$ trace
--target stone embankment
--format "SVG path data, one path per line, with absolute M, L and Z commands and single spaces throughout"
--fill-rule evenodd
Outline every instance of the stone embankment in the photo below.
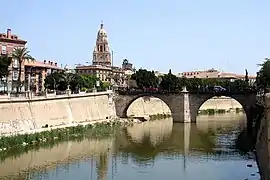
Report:
M 114 103 L 112 99 L 112 92 L 99 92 L 95 93 L 81 94 L 76 95 L 51 97 L 45 98 L 21 99 L 0 99 L 0 132 L 2 135 L 5 134 L 25 132 L 41 129 L 45 127 L 67 126 L 84 122 L 91 122 L 101 120 L 116 118 L 115 109 Z
M 268 93 L 265 95 L 264 104 L 264 115 L 261 119 L 257 120 L 256 124 L 259 126 L 257 134 L 256 144 L 255 147 L 257 158 L 257 163 L 260 171 L 261 177 L 262 180 L 270 180 L 270 142 L 269 144 L 270 138 L 270 128 L 269 124 L 270 120 L 270 93 Z

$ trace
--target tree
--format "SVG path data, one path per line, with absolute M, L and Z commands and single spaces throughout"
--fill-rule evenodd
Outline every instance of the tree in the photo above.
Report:
M 100 79 L 95 76 L 89 75 L 80 75 L 81 83 L 81 90 L 84 89 L 89 90 L 87 89 L 92 89 L 96 86 L 96 82 Z
M 65 84 L 67 83 L 63 82 L 64 78 L 64 73 L 62 72 L 55 72 L 50 74 L 45 78 L 45 82 L 44 85 L 46 89 L 55 90 L 65 90 L 67 85 Z
M 28 61 L 32 61 L 36 60 L 30 55 L 29 56 L 30 50 L 29 52 L 27 48 L 15 48 L 13 54 L 12 53 L 12 58 L 18 61 L 19 65 L 19 69 L 17 83 L 17 89 L 16 87 L 17 94 L 21 88 L 22 83 L 21 80 L 22 65 L 26 60 Z
M 82 87 L 84 82 L 82 77 L 77 74 L 70 73 L 66 73 L 61 71 L 62 72 L 56 72 L 52 73 L 45 78 L 45 82 L 44 85 L 46 89 L 64 91 L 68 89 L 68 88 L 73 92 L 77 91 Z
M 3 55 L 5 56 L 0 56 L 0 80 L 3 78 L 8 76 L 9 72 L 9 71 L 8 69 L 11 63 L 12 59 L 12 57 L 7 56 L 9 55 Z
M 249 83 L 248 72 L 246 68 L 245 70 L 245 74 L 246 72 L 245 76 L 245 80 L 248 84 Z
M 145 69 L 140 69 L 137 71 L 133 74 L 132 73 L 131 79 L 136 80 L 137 84 L 139 88 L 151 88 L 149 87 L 156 88 L 158 85 L 158 77 L 156 77 L 153 71 L 148 71 Z
M 258 65 L 261 66 L 260 70 L 257 72 L 256 83 L 258 89 L 266 90 L 266 89 L 270 87 L 270 60 L 269 58 L 265 58 L 265 61 L 261 64 Z
M 81 78 L 78 74 L 70 73 L 69 74 L 69 83 L 68 85 L 71 91 L 74 92 L 78 92 L 81 87 L 82 83 Z
M 171 69 L 167 75 L 166 73 L 163 77 L 162 75 L 162 80 L 160 84 L 160 88 L 164 90 L 171 91 L 177 91 L 181 90 L 182 87 L 181 86 L 180 79 L 171 73 Z

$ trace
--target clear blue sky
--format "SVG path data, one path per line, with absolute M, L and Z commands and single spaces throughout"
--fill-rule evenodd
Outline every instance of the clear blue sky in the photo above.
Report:
M 77 63 L 82 63 L 92 60 L 92 52 L 94 47 L 97 31 L 102 20 L 107 31 L 111 49 L 114 50 L 114 64 L 120 65 L 123 58 L 127 58 L 138 68 L 142 67 L 166 72 L 171 68 L 173 72 L 177 72 L 215 68 L 226 71 L 241 73 L 247 68 L 252 75 L 258 68 L 256 64 L 261 63 L 265 57 L 270 56 L 270 15 L 269 10 L 270 0 L 165 0 L 79 0 L 75 1 L 69 0 L 1 0 L 1 16 L 0 31 L 5 32 L 7 28 L 11 28 L 13 33 L 28 41 L 27 46 L 35 58 L 40 60 L 47 59 L 71 66 Z

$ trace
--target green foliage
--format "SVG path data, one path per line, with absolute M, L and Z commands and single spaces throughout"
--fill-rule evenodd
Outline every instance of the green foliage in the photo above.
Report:
M 169 73 L 163 76 L 162 75 L 162 80 L 160 84 L 160 88 L 163 90 L 174 91 L 181 91 L 182 87 L 181 88 L 180 78 L 177 77 L 170 72 Z
M 96 86 L 96 82 L 99 80 L 96 76 L 86 75 L 80 75 L 81 81 L 81 90 L 82 88 L 84 89 L 88 89 L 86 90 L 91 89 L 92 89 Z
M 46 89 L 55 90 L 66 90 L 67 86 L 67 83 L 65 81 L 65 76 L 64 72 L 60 71 L 62 72 L 55 72 L 50 74 L 45 78 L 45 82 L 44 85 Z
M 158 77 L 156 77 L 153 71 L 148 71 L 145 69 L 140 69 L 137 71 L 133 74 L 132 73 L 131 79 L 136 80 L 137 84 L 139 88 L 152 88 L 150 87 L 154 88 L 158 87 Z
M 265 89 L 270 87 L 270 60 L 269 58 L 265 58 L 265 60 L 261 65 L 260 63 L 261 68 L 260 69 L 258 73 L 257 71 L 256 84 L 259 90 L 260 89 Z
M 12 57 L 8 57 L 8 55 L 3 55 L 5 56 L 0 56 L 0 79 L 2 79 L 2 78 L 7 76 L 9 72 L 8 67 L 10 66 L 12 59 Z
M 102 82 L 102 89 L 106 90 L 107 89 L 110 87 L 110 83 L 108 82 Z
M 167 118 L 171 117 L 171 114 L 164 114 L 166 113 L 161 114 L 157 113 L 159 114 L 149 115 L 150 120 L 149 118 L 150 121 L 157 120 L 165 120 L 163 119 Z
M 70 73 L 66 73 L 62 71 L 60 72 L 55 72 L 49 75 L 45 78 L 45 88 L 47 89 L 64 91 L 65 90 L 69 87 L 71 90 L 72 91 L 76 91 L 80 89 L 82 91 L 92 90 L 96 85 L 96 81 L 100 81 L 100 86 L 98 87 L 97 88 L 98 91 L 103 91 L 110 86 L 110 84 L 105 82 L 101 82 L 96 76 L 88 75 L 81 75 Z

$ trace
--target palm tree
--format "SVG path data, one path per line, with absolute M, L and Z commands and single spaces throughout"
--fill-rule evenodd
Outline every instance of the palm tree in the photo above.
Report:
M 15 48 L 13 54 L 12 53 L 12 58 L 18 60 L 19 65 L 19 69 L 17 83 L 17 87 L 16 89 L 17 93 L 19 92 L 21 85 L 21 83 L 22 85 L 21 80 L 22 64 L 26 61 L 35 61 L 35 60 L 30 54 L 29 56 L 30 50 L 29 52 L 27 48 Z

